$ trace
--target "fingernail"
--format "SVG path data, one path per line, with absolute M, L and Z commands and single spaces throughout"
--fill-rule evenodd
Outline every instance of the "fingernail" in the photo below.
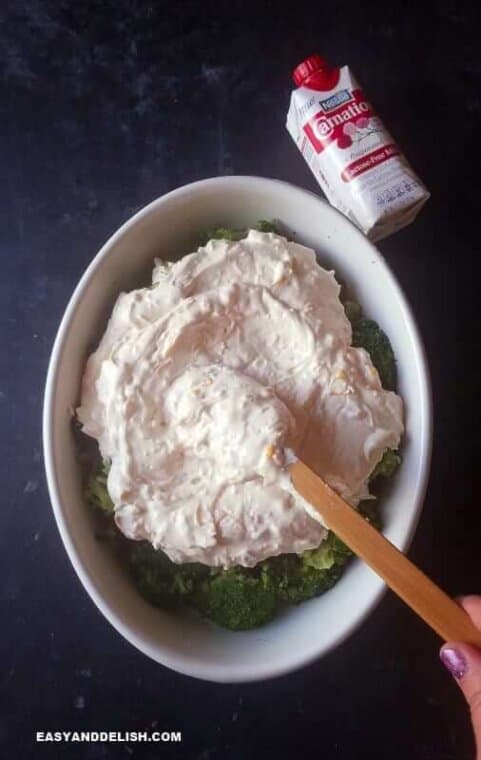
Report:
M 444 665 L 455 678 L 460 679 L 464 677 L 468 669 L 467 661 L 463 654 L 457 649 L 450 647 L 443 647 L 440 652 L 440 658 Z

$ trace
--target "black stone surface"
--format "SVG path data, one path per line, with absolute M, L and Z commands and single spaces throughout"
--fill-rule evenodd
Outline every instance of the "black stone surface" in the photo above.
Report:
M 407 760 L 467 760 L 473 753 L 468 715 L 456 686 L 438 663 L 437 638 L 390 594 L 351 640 L 308 669 L 272 682 L 222 687 L 185 678 L 153 664 L 119 637 L 94 607 L 74 575 L 55 527 L 44 480 L 40 434 L 43 385 L 53 337 L 74 285 L 100 245 L 133 211 L 167 190 L 199 178 L 232 173 L 278 177 L 318 190 L 284 127 L 292 66 L 316 49 L 335 63 L 349 62 L 433 195 L 414 225 L 379 244 L 412 302 L 427 347 L 433 379 L 435 426 L 433 469 L 426 504 L 411 556 L 451 593 L 481 591 L 479 480 L 479 376 L 473 371 L 479 348 L 479 204 L 481 65 L 476 16 L 460 2 L 291 4 L 285 11 L 276 2 L 189 2 L 4 0 L 0 8 L 0 163 L 2 198 L 0 205 L 1 456 L 0 564 L 0 652 L 1 680 L 0 743 L 3 757 L 178 758 L 209 760 L 316 757 Z M 34 731 L 64 729 L 148 730 L 153 727 L 182 730 L 182 745 L 35 745 Z

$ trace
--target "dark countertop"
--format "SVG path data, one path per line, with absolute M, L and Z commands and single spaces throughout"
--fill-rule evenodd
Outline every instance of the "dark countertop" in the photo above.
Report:
M 316 49 L 336 63 L 349 62 L 433 195 L 415 224 L 379 245 L 412 302 L 428 351 L 433 381 L 435 424 L 433 467 L 426 505 L 410 556 L 451 593 L 481 591 L 480 510 L 474 487 L 479 453 L 479 381 L 473 367 L 479 345 L 477 258 L 479 254 L 480 81 L 481 63 L 476 18 L 456 0 L 415 4 L 347 2 L 326 7 L 313 4 L 284 11 L 275 2 L 189 2 L 5 0 L 0 10 L 1 253 L 0 316 L 3 352 L 0 370 L 1 458 L 3 495 L 0 520 L 1 680 L 0 741 L 6 757 L 127 758 L 131 756 L 223 760 L 312 757 L 408 760 L 466 760 L 473 755 L 468 715 L 458 689 L 438 663 L 438 640 L 389 593 L 364 625 L 341 648 L 305 670 L 272 682 L 222 687 L 182 677 L 150 662 L 116 634 L 90 601 L 73 572 L 55 527 L 45 486 L 40 435 L 43 386 L 50 349 L 63 310 L 77 280 L 99 246 L 137 208 L 170 189 L 198 178 L 233 173 L 278 177 L 318 191 L 313 179 L 284 128 L 291 66 Z M 183 731 L 182 745 L 34 745 L 34 731 L 51 729 L 148 729 L 154 727 Z

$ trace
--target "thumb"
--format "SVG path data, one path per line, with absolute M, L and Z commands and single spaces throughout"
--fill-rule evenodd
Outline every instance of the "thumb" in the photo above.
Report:
M 475 647 L 458 642 L 450 642 L 441 647 L 440 656 L 442 662 L 454 677 L 465 697 L 470 709 L 472 723 L 476 741 L 478 759 L 481 760 L 481 650 Z M 481 629 L 481 597 L 470 596 L 459 600 L 477 626 Z

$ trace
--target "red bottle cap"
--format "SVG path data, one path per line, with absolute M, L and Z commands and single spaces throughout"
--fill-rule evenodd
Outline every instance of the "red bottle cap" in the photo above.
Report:
M 328 68 L 328 64 L 325 59 L 318 55 L 312 55 L 306 59 L 295 68 L 292 75 L 294 81 L 297 86 L 301 86 L 307 78 L 314 73 L 323 69 Z

